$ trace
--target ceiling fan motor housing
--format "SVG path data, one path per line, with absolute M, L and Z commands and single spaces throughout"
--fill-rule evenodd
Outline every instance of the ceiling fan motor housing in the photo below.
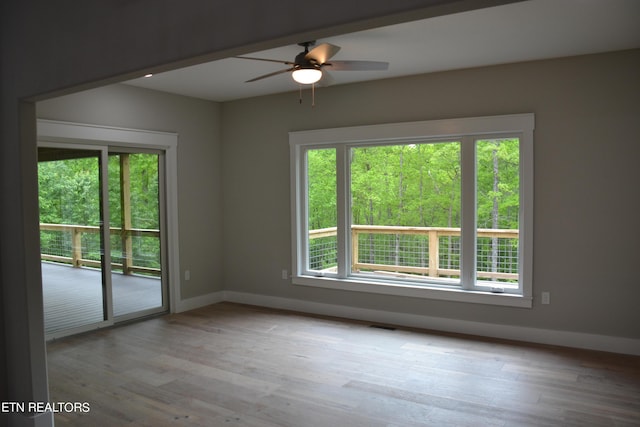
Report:
M 312 59 L 308 58 L 307 56 L 309 52 L 308 49 L 308 44 L 305 44 L 305 51 L 299 53 L 295 58 L 294 63 L 294 67 L 297 69 L 312 69 L 310 68 L 320 69 L 321 65 Z

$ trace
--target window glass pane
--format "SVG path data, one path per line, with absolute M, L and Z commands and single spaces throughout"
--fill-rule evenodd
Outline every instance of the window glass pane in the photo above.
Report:
M 111 152 L 109 156 L 109 183 L 110 227 L 126 231 L 111 235 L 111 255 L 113 266 L 112 271 L 121 271 L 127 265 L 134 268 L 124 274 L 135 271 L 138 274 L 158 276 L 161 262 L 159 235 L 159 198 L 158 155 L 142 153 L 117 153 Z M 121 203 L 126 200 L 124 207 Z M 138 230 L 132 234 L 131 230 Z
M 308 202 L 307 206 L 308 218 L 308 236 L 307 269 L 310 270 L 335 273 L 337 269 L 337 222 L 336 163 L 336 149 L 312 149 L 307 151 L 307 186 Z
M 159 166 L 160 156 L 154 153 L 120 153 L 112 151 L 109 158 L 109 192 L 110 214 L 112 274 L 112 288 L 114 317 L 123 316 L 152 309 L 163 308 L 162 262 L 160 237 L 160 218 Z
M 351 228 L 352 249 L 351 264 L 352 273 L 392 278 L 436 282 L 443 284 L 459 284 L 460 254 L 460 209 L 461 205 L 460 142 L 440 142 L 436 143 L 406 144 L 351 148 L 350 181 L 352 223 Z
M 105 292 L 103 248 L 101 196 L 101 163 L 99 151 L 68 149 L 52 149 L 40 147 L 38 169 L 41 257 L 44 316 L 44 329 L 47 334 L 57 334 L 65 331 L 99 324 L 107 319 L 104 301 Z
M 500 286 L 517 288 L 519 268 L 518 264 L 519 238 L 520 185 L 519 178 L 519 139 L 504 139 L 481 140 L 476 142 L 477 200 L 476 218 L 477 222 L 476 277 L 479 285 L 490 285 L 500 282 Z

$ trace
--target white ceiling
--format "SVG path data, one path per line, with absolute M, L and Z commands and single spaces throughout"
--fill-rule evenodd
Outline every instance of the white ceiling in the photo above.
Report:
M 342 48 L 333 60 L 366 60 L 385 61 L 390 63 L 388 71 L 335 71 L 331 73 L 335 81 L 334 85 L 465 68 L 636 48 L 640 47 L 640 0 L 529 0 L 523 2 L 460 13 L 331 37 L 317 42 L 334 44 Z M 298 86 L 287 73 L 250 83 L 244 83 L 249 79 L 288 67 L 275 63 L 228 58 L 124 82 L 131 85 L 220 102 L 271 94 L 298 90 Z M 303 48 L 295 44 L 253 53 L 248 56 L 291 61 Z

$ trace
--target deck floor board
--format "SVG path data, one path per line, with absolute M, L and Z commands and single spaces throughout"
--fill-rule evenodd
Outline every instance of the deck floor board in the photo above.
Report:
M 65 265 L 43 262 L 42 267 L 45 330 L 47 334 L 103 321 L 103 305 L 101 273 L 98 269 L 84 268 L 75 268 Z M 115 317 L 162 306 L 162 294 L 161 283 L 160 279 L 131 275 L 125 275 L 114 273 L 112 277 L 113 305 Z

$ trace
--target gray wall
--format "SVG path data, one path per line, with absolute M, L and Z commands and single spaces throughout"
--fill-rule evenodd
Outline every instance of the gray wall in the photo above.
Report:
M 222 234 L 220 104 L 123 85 L 112 85 L 107 87 L 99 88 L 40 102 L 36 105 L 38 118 L 129 128 L 174 132 L 178 134 L 178 157 L 179 253 L 182 270 L 189 269 L 191 274 L 190 281 L 182 281 L 181 292 L 182 300 L 222 290 Z
M 636 338 L 640 338 L 640 309 L 640 280 L 636 271 L 640 233 L 639 210 L 640 109 L 638 98 L 640 91 L 640 50 L 608 54 L 455 71 L 368 83 L 318 89 L 315 108 L 309 108 L 309 96 L 301 106 L 295 93 L 223 103 L 224 284 L 230 290 L 375 309 L 492 323 Z M 534 278 L 535 306 L 531 309 L 514 308 L 375 295 L 295 286 L 281 279 L 280 270 L 291 266 L 288 131 L 394 122 L 519 113 L 536 114 L 535 147 Z M 551 292 L 551 305 L 539 305 L 541 291 Z

